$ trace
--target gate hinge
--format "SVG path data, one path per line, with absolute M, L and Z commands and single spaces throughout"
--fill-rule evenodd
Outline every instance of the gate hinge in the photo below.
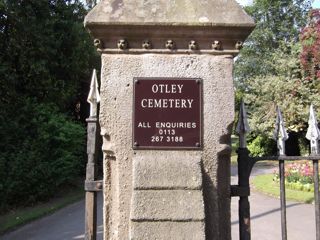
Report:
M 86 180 L 85 183 L 85 191 L 90 192 L 95 192 L 102 191 L 102 187 L 103 185 L 102 180 L 92 181 L 90 181 Z
M 248 187 L 241 187 L 238 185 L 231 185 L 231 197 L 235 197 L 237 196 L 242 197 L 246 197 L 250 196 L 250 188 Z

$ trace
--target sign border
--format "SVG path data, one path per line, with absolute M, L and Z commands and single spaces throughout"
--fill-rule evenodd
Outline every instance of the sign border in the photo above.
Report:
M 133 80 L 133 100 L 132 104 L 133 108 L 132 115 L 132 146 L 133 150 L 202 150 L 203 148 L 203 79 L 201 78 L 179 77 L 134 77 Z M 198 81 L 199 87 L 199 95 L 200 93 L 199 100 L 200 104 L 199 109 L 200 107 L 200 118 L 199 135 L 200 133 L 199 140 L 199 146 L 193 146 L 195 147 L 189 146 L 140 146 L 135 144 L 135 126 L 134 128 L 135 122 L 135 100 L 136 90 L 135 85 L 136 83 L 141 80 L 179 80 Z

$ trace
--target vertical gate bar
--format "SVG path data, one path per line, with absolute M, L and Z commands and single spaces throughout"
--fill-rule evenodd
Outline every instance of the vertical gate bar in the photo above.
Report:
M 240 240 L 251 240 L 251 228 L 250 209 L 250 205 L 248 196 L 242 196 L 239 200 L 239 228 Z M 249 182 L 249 152 L 247 148 L 239 148 L 238 151 L 238 185 L 243 188 L 247 188 L 250 189 Z
M 239 204 L 239 224 L 240 236 L 240 240 L 251 240 L 250 220 L 250 203 L 248 199 L 248 197 L 240 197 Z
M 251 131 L 248 122 L 244 101 L 242 101 L 239 113 L 239 119 L 236 130 L 239 135 L 238 161 L 238 186 L 244 189 L 247 189 L 250 193 L 250 185 L 249 183 L 250 171 L 249 152 L 247 148 L 246 138 L 246 134 Z M 250 240 L 251 238 L 250 210 L 249 196 L 241 196 L 239 200 L 239 230 L 240 240 Z
M 286 210 L 286 203 L 285 182 L 285 165 L 284 160 L 280 160 L 279 163 L 280 186 L 280 194 L 281 216 L 281 224 L 282 240 L 287 240 L 287 231 Z M 280 109 L 277 105 L 277 114 L 275 128 L 274 135 L 274 139 L 277 140 L 278 154 L 280 156 L 285 156 L 285 142 L 289 137 L 286 130 L 285 125 L 285 123 Z
M 286 202 L 285 183 L 285 167 L 284 160 L 280 160 L 279 162 L 280 188 L 280 193 L 281 211 L 281 224 L 282 240 L 287 240 L 287 229 L 286 210 Z
M 87 147 L 88 161 L 86 169 L 86 181 L 94 181 L 96 177 L 96 165 L 95 161 L 96 153 L 95 155 L 96 150 L 97 128 L 97 117 L 91 117 L 87 119 L 88 126 L 87 129 L 88 133 L 87 134 Z M 97 224 L 97 193 L 93 191 L 87 191 L 85 195 L 85 240 L 96 240 Z
M 316 227 L 316 239 L 320 239 L 320 215 L 319 190 L 319 167 L 318 160 L 314 160 L 316 161 L 313 161 L 313 166 L 314 184 L 314 191 L 315 205 L 315 209 Z
M 311 157 L 312 156 L 316 156 L 320 154 L 319 144 L 320 136 L 320 131 L 318 125 L 316 112 L 315 112 L 312 103 L 310 106 L 308 125 L 308 127 L 306 137 L 310 142 Z M 319 191 L 319 169 L 318 162 L 319 164 L 319 159 L 313 161 L 313 166 L 314 188 L 314 193 L 315 209 L 316 231 L 316 239 L 319 240 L 320 238 L 320 216 Z
M 96 158 L 97 156 L 96 152 L 97 148 L 98 122 L 98 104 L 100 101 L 100 96 L 98 88 L 97 74 L 94 68 L 91 81 L 89 94 L 87 100 L 90 105 L 90 115 L 87 121 L 87 150 L 88 160 L 86 168 L 86 181 L 91 182 L 95 181 L 97 176 Z M 96 240 L 97 228 L 97 193 L 94 191 L 90 191 L 86 190 L 85 209 L 85 240 Z

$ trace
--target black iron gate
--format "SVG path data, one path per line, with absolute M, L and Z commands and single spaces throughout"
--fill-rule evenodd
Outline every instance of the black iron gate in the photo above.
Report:
M 239 230 L 240 240 L 251 240 L 250 217 L 250 204 L 249 200 L 250 192 L 250 185 L 249 180 L 252 168 L 257 162 L 266 160 L 279 162 L 280 194 L 281 218 L 281 226 L 282 240 L 287 240 L 286 200 L 285 181 L 285 162 L 306 160 L 314 162 L 313 163 L 314 195 L 316 230 L 315 235 L 317 240 L 320 240 L 320 215 L 319 192 L 319 162 L 320 158 L 319 147 L 320 132 L 318 126 L 315 114 L 311 105 L 310 109 L 309 128 L 308 127 L 307 139 L 310 140 L 311 152 L 310 156 L 285 156 L 285 142 L 288 138 L 281 112 L 279 108 L 277 110 L 277 115 L 276 128 L 274 137 L 277 141 L 278 151 L 278 156 L 256 157 L 251 157 L 246 144 L 246 134 L 250 131 L 244 105 L 242 102 L 241 106 L 237 131 L 239 135 L 238 162 L 238 185 L 231 185 L 231 197 L 240 197 L 239 202 Z
M 86 192 L 85 197 L 85 240 L 96 240 L 97 230 L 97 192 L 102 191 L 103 187 L 101 186 L 103 185 L 102 180 L 97 180 L 97 160 L 98 138 L 99 132 L 98 115 L 98 104 L 100 100 L 96 70 L 93 71 L 88 100 L 90 104 L 90 115 L 87 121 L 87 149 L 88 161 L 86 166 L 86 170 L 85 191 Z

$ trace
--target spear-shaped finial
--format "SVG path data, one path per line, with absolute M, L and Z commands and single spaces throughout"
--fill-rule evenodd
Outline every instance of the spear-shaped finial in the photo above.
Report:
M 308 128 L 306 136 L 307 139 L 310 140 L 311 153 L 312 155 L 316 155 L 320 153 L 319 149 L 320 131 L 318 125 L 318 123 L 316 118 L 316 114 L 314 110 L 313 105 L 311 105 L 310 108 L 310 112 L 308 124 L 309 125 Z
M 274 136 L 273 136 L 276 141 L 277 139 L 277 144 L 279 152 L 279 155 L 285 155 L 285 141 L 289 138 L 285 127 L 285 122 L 284 122 L 280 108 L 277 105 L 277 114 L 275 127 Z
M 100 96 L 98 88 L 97 74 L 95 68 L 93 71 L 89 94 L 87 100 L 88 103 L 90 103 L 90 117 L 95 116 L 97 116 L 97 105 L 100 101 Z
M 243 99 L 241 102 L 239 116 L 238 125 L 237 123 L 236 131 L 239 135 L 239 147 L 242 148 L 246 148 L 247 146 L 246 137 L 246 133 L 250 132 L 250 128 L 248 123 L 247 114 L 245 106 Z

